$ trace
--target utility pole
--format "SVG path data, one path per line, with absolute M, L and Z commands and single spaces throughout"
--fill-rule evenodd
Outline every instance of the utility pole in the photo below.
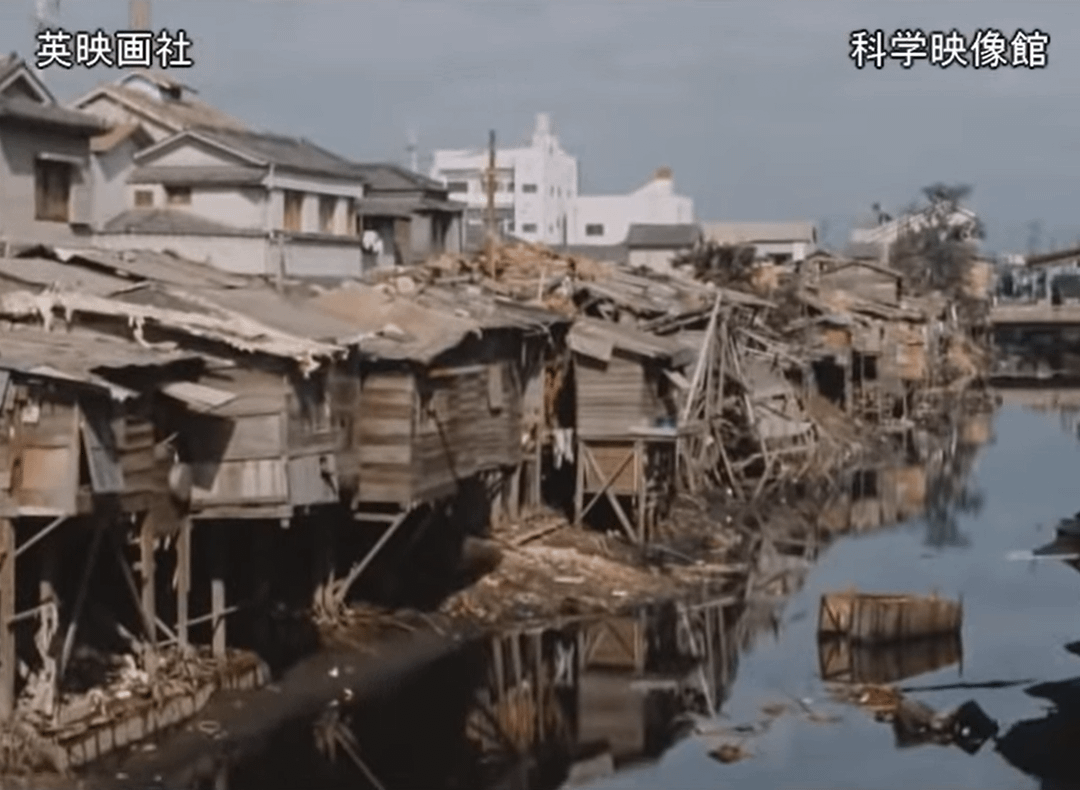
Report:
M 138 30 L 143 31 L 150 30 L 150 0 L 129 0 L 129 28 L 133 30 Z
M 485 217 L 486 239 L 486 246 L 487 258 L 492 269 L 491 273 L 494 277 L 494 254 L 497 235 L 495 205 L 496 171 L 496 141 L 495 130 L 490 130 L 489 135 L 488 158 L 488 165 L 485 182 L 486 194 L 486 212 Z

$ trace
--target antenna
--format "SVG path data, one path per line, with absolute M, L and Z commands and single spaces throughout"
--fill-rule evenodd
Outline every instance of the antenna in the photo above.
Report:
M 418 134 L 415 128 L 410 128 L 407 134 L 407 142 L 406 149 L 409 155 L 409 167 L 412 172 L 418 172 L 419 167 L 418 144 Z

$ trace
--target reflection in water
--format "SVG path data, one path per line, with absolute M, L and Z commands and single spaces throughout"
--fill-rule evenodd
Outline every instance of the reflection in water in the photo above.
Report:
M 962 665 L 962 643 L 958 634 L 941 637 L 920 639 L 904 643 L 881 645 L 856 645 L 845 639 L 821 639 L 818 646 L 821 678 L 826 681 L 862 684 L 891 684 L 956 664 Z
M 621 617 L 506 633 L 468 646 L 406 685 L 354 706 L 343 700 L 315 722 L 303 721 L 276 735 L 259 754 L 230 767 L 214 786 L 236 790 L 289 786 L 339 790 L 426 788 L 473 788 L 535 790 L 580 785 L 622 769 L 655 761 L 698 720 L 714 716 L 729 698 L 741 656 L 755 650 L 765 636 L 780 639 L 783 605 L 800 590 L 824 546 L 843 533 L 869 531 L 927 514 L 928 540 L 936 546 L 963 545 L 966 538 L 956 525 L 957 514 L 976 512 L 981 502 L 963 480 L 972 468 L 976 446 L 989 438 L 987 425 L 966 425 L 940 438 L 905 436 L 901 462 L 868 467 L 846 476 L 826 506 L 794 524 L 763 524 L 744 587 L 734 599 L 694 604 L 672 604 Z M 854 681 L 890 682 L 961 661 L 959 643 L 928 644 L 923 652 L 899 654 L 853 652 L 820 661 Z
M 325 788 L 497 788 L 527 790 L 577 784 L 626 767 L 656 759 L 680 737 L 687 717 L 708 717 L 718 710 L 732 679 L 736 649 L 732 600 L 690 605 L 666 605 L 631 615 L 557 627 L 515 631 L 473 644 L 403 688 L 357 707 L 336 703 L 319 720 L 280 734 L 260 755 L 230 769 L 229 787 L 303 786 Z

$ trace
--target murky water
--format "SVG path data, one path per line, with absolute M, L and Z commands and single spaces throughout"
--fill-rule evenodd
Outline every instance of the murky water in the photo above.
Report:
M 890 527 L 841 538 L 822 551 L 795 594 L 773 605 L 759 603 L 749 611 L 718 605 L 690 611 L 667 609 L 587 627 L 514 635 L 466 648 L 403 689 L 392 689 L 354 712 L 329 714 L 320 723 L 302 722 L 275 736 L 257 755 L 229 767 L 214 786 L 234 790 L 290 786 L 318 788 L 558 788 L 568 781 L 602 790 L 629 788 L 1060 788 L 1080 785 L 1080 657 L 1066 648 L 1080 639 L 1080 573 L 1060 561 L 1017 562 L 1006 555 L 1048 543 L 1057 520 L 1080 509 L 1080 440 L 1059 415 L 1008 403 L 995 415 L 992 441 L 980 447 L 967 480 L 929 478 L 924 495 L 930 513 Z M 936 592 L 964 598 L 963 661 L 904 680 L 904 687 L 950 687 L 912 694 L 938 710 L 974 700 L 1001 725 L 1000 736 L 972 756 L 954 746 L 898 747 L 892 728 L 864 711 L 826 698 L 816 638 L 817 605 L 822 592 L 850 587 L 882 591 Z M 715 742 L 683 733 L 688 711 L 700 717 L 719 705 L 716 727 L 761 723 L 770 706 L 786 705 L 790 713 L 772 716 L 767 730 L 743 739 L 749 758 L 724 765 L 707 754 Z M 948 649 L 943 655 L 902 659 L 918 670 L 956 658 Z

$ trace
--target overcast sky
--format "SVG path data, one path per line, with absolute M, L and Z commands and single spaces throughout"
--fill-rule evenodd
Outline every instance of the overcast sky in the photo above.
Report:
M 877 201 L 894 210 L 912 201 L 924 185 L 939 180 L 973 184 L 972 206 L 986 219 L 992 248 L 1027 249 L 1031 221 L 1042 222 L 1041 248 L 1080 240 L 1077 199 L 1080 170 L 1080 15 L 1069 0 L 952 0 L 438 0 L 152 0 L 152 28 L 185 28 L 193 39 L 195 67 L 180 77 L 197 86 L 203 98 L 260 128 L 305 136 L 355 159 L 405 161 L 407 131 L 416 128 L 421 149 L 482 146 L 491 127 L 505 143 L 525 141 L 537 111 L 549 111 L 565 149 L 579 157 L 583 192 L 621 192 L 637 187 L 661 164 L 673 166 L 677 189 L 693 197 L 700 220 L 824 220 L 830 241 L 840 241 L 847 222 Z M 921 62 L 906 72 L 896 63 L 858 71 L 849 57 L 849 32 L 859 28 L 943 30 L 1039 29 L 1050 35 L 1047 69 L 941 69 Z M 125 28 L 128 0 L 60 0 L 60 25 L 70 30 Z M 33 0 L 0 0 L 0 48 L 34 57 Z M 43 76 L 63 101 L 115 75 L 104 69 L 53 70 Z

